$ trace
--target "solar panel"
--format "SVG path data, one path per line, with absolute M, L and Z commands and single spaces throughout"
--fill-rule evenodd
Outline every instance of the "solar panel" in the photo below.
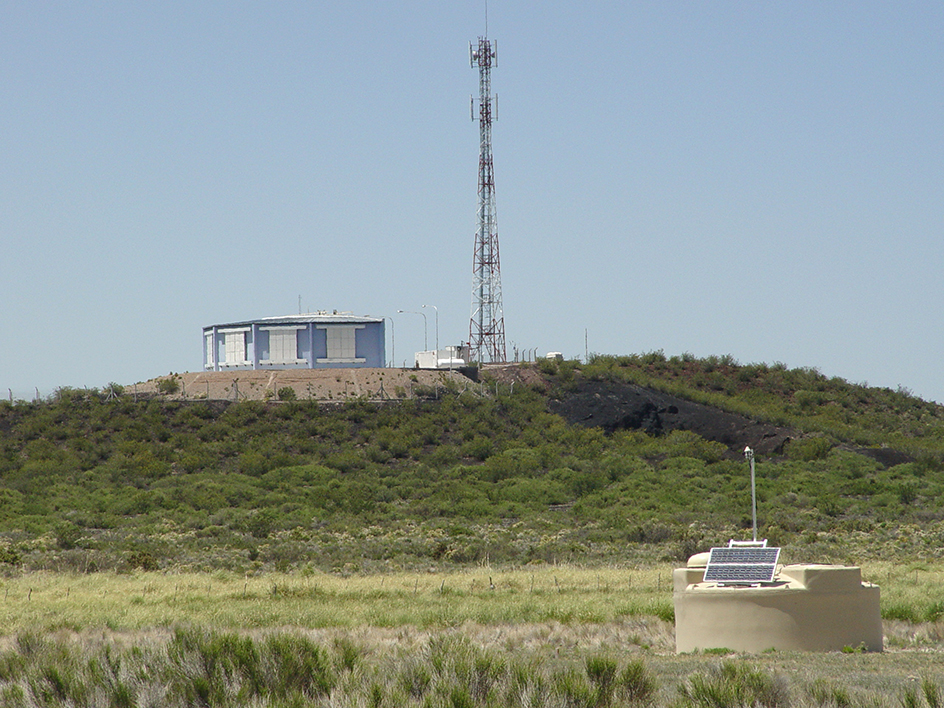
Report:
M 729 546 L 712 548 L 704 577 L 704 582 L 715 582 L 721 584 L 752 584 L 772 581 L 775 573 L 781 548 L 777 547 L 756 546 L 746 547 Z

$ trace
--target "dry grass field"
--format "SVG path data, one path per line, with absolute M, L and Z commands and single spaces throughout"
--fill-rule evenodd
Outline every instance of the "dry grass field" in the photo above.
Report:
M 885 621 L 886 651 L 881 654 L 850 652 L 823 654 L 772 652 L 748 656 L 717 652 L 675 655 L 671 610 L 670 565 L 652 567 L 592 569 L 566 567 L 502 570 L 482 567 L 448 574 L 410 573 L 345 577 L 319 573 L 257 575 L 140 573 L 78 575 L 32 572 L 0 580 L 0 705 L 78 705 L 82 702 L 68 698 L 70 682 L 60 674 L 62 701 L 38 699 L 52 663 L 70 666 L 75 686 L 90 680 L 103 655 L 118 657 L 113 684 L 125 686 L 134 705 L 242 705 L 239 670 L 222 670 L 217 698 L 201 703 L 158 691 L 155 677 L 137 666 L 146 656 L 153 665 L 180 660 L 182 650 L 205 652 L 194 666 L 229 666 L 228 652 L 246 651 L 261 657 L 287 635 L 324 659 L 330 686 L 321 696 L 303 690 L 302 703 L 259 700 L 252 705 L 628 705 L 629 697 L 599 695 L 601 675 L 628 676 L 635 665 L 643 667 L 654 688 L 641 704 L 714 708 L 757 705 L 781 708 L 789 706 L 931 708 L 944 685 L 944 622 Z M 941 593 L 944 567 L 903 568 L 879 565 L 864 568 L 864 576 L 883 585 L 883 605 L 904 608 Z M 455 698 L 467 677 L 460 655 L 473 667 L 490 666 L 491 688 L 469 704 Z M 723 693 L 738 683 L 762 694 Z M 514 687 L 525 680 L 534 703 Z
M 553 567 L 508 571 L 481 568 L 448 574 L 412 573 L 343 576 L 321 573 L 242 575 L 223 571 L 212 574 L 183 573 L 71 574 L 37 572 L 13 576 L 0 581 L 0 632 L 7 635 L 25 631 L 105 627 L 119 632 L 183 623 L 227 629 L 297 626 L 309 629 L 373 627 L 450 628 L 465 624 L 496 625 L 549 622 L 602 624 L 637 617 L 658 617 L 671 620 L 671 567 L 666 565 L 642 569 L 588 569 Z

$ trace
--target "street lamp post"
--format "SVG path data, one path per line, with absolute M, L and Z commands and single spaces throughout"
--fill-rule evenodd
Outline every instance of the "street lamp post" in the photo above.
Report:
M 399 310 L 396 312 L 401 313 L 416 314 L 423 317 L 424 323 L 424 350 L 428 351 L 427 321 L 426 314 L 421 312 L 415 311 L 409 311 Z
M 432 307 L 435 312 L 435 345 L 437 353 L 437 360 L 438 358 L 439 345 L 438 330 L 438 308 L 434 305 L 427 305 L 423 304 L 421 308 Z
M 744 454 L 750 465 L 751 479 L 752 513 L 753 541 L 757 542 L 757 525 L 756 502 L 755 475 L 755 464 L 754 451 L 747 445 L 744 450 Z

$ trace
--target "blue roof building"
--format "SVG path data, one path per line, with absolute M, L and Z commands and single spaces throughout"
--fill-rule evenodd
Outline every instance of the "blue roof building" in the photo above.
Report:
M 281 369 L 379 367 L 385 367 L 385 331 L 383 318 L 361 317 L 335 311 L 265 318 L 204 327 L 204 369 L 215 371 L 258 369 Z

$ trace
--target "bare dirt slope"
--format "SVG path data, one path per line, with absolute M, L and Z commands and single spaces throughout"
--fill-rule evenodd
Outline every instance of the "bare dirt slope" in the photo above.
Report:
M 129 387 L 129 393 L 135 392 L 140 395 L 154 395 L 158 393 L 159 382 L 173 378 L 178 384 L 179 390 L 166 398 L 178 400 L 264 400 L 277 399 L 280 389 L 291 388 L 299 400 L 342 401 L 356 398 L 379 399 L 400 399 L 429 394 L 437 388 L 450 385 L 461 389 L 477 385 L 457 371 L 420 370 L 388 368 L 345 368 L 341 369 L 308 369 L 256 371 L 249 370 L 222 372 L 189 372 L 158 377 Z

